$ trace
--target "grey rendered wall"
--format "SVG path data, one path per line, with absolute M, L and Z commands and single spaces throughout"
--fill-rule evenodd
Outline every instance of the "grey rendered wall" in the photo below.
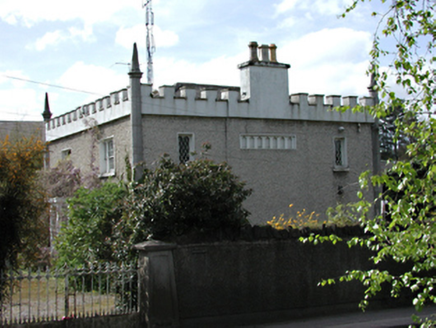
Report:
M 289 204 L 294 204 L 293 215 L 298 210 L 306 209 L 309 213 L 313 211 L 322 215 L 318 218 L 323 221 L 323 216 L 327 208 L 339 202 L 347 203 L 356 199 L 356 194 L 358 177 L 361 172 L 372 168 L 371 124 L 319 122 L 284 120 L 246 119 L 152 116 L 143 116 L 144 149 L 145 159 L 148 165 L 152 163 L 164 153 L 170 154 L 177 161 L 177 133 L 189 132 L 194 134 L 196 152 L 200 151 L 203 142 L 211 142 L 212 148 L 208 156 L 215 161 L 226 161 L 232 166 L 234 173 L 247 182 L 247 186 L 253 189 L 253 193 L 244 206 L 252 213 L 249 221 L 254 224 L 263 224 L 274 216 L 289 215 Z M 297 149 L 293 150 L 241 150 L 239 144 L 239 136 L 246 133 L 253 134 L 292 134 L 296 136 Z M 343 172 L 334 172 L 334 137 L 346 137 L 347 141 L 349 170 Z M 337 193 L 341 186 L 343 194 Z M 339 127 L 344 127 L 343 132 L 339 132 Z
M 125 173 L 125 156 L 131 156 L 130 143 L 131 136 L 130 131 L 130 125 L 129 116 L 112 122 L 108 124 L 98 126 L 96 133 L 97 138 L 93 137 L 92 132 L 88 130 L 50 142 L 49 146 L 50 154 L 50 166 L 54 167 L 61 158 L 61 152 L 65 149 L 71 149 L 71 153 L 70 158 L 75 166 L 80 168 L 83 173 L 87 173 L 90 171 L 91 159 L 91 152 L 94 156 L 95 160 L 95 165 L 99 166 L 99 144 L 101 140 L 110 137 L 114 137 L 116 178 L 122 178 Z M 93 148 L 93 139 L 95 142 Z

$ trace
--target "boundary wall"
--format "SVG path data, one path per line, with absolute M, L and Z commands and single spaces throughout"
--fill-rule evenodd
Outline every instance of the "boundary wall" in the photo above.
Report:
M 359 311 L 358 304 L 362 298 L 364 289 L 359 282 L 340 283 L 323 287 L 317 285 L 322 278 L 337 278 L 350 269 L 371 269 L 374 265 L 368 262 L 370 252 L 366 249 L 356 247 L 351 249 L 344 243 L 334 245 L 327 243 L 317 245 L 300 243 L 297 238 L 286 238 L 287 233 L 276 231 L 278 238 L 247 241 L 229 241 L 189 244 L 176 244 L 153 241 L 145 242 L 134 247 L 140 251 L 139 267 L 141 295 L 146 295 L 146 299 L 141 299 L 140 307 L 144 311 L 149 327 L 228 327 L 243 325 L 277 322 L 303 317 L 354 311 Z M 383 293 L 369 303 L 378 308 L 396 305 L 389 297 L 389 293 Z

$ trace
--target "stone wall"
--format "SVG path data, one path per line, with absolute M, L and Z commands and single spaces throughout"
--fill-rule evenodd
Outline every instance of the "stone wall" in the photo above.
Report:
M 321 279 L 338 277 L 350 269 L 368 269 L 373 266 L 368 260 L 370 254 L 366 249 L 356 248 L 349 249 L 345 244 L 336 245 L 326 244 L 314 245 L 300 243 L 293 232 L 271 238 L 270 234 L 275 233 L 271 229 L 257 228 L 258 231 L 251 234 L 252 241 L 243 240 L 188 244 L 169 244 L 150 241 L 136 246 L 140 251 L 140 269 L 142 273 L 141 281 L 143 290 L 141 295 L 148 295 L 141 303 L 150 327 L 162 325 L 188 327 L 217 327 L 277 321 L 300 317 L 347 311 L 358 311 L 358 304 L 363 295 L 363 287 L 358 283 L 341 283 L 325 287 L 319 287 L 318 283 Z M 388 293 L 374 299 L 372 305 L 382 306 L 392 305 Z

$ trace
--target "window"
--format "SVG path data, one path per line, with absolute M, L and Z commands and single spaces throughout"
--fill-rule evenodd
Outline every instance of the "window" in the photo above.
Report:
M 62 160 L 67 159 L 71 154 L 71 149 L 65 149 L 61 151 L 61 156 Z
M 115 173 L 115 160 L 114 145 L 113 138 L 110 138 L 103 140 L 100 147 L 100 171 L 102 175 L 114 175 Z
M 334 164 L 335 168 L 343 169 L 348 167 L 347 159 L 347 156 L 346 139 L 342 137 L 336 137 L 338 138 L 334 138 Z
M 245 134 L 240 136 L 240 149 L 261 150 L 295 150 L 297 146 L 296 145 L 296 135 L 287 135 L 253 134 Z
M 192 158 L 192 154 L 194 151 L 194 141 L 193 134 L 178 134 L 178 151 L 179 163 L 184 164 L 191 160 Z

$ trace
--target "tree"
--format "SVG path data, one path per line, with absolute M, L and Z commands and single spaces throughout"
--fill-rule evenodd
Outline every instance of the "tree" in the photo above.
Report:
M 195 233 L 206 233 L 228 227 L 239 227 L 247 223 L 248 211 L 243 208 L 242 202 L 251 194 L 251 190 L 245 188 L 245 183 L 241 181 L 232 172 L 230 166 L 225 163 L 216 163 L 204 157 L 180 165 L 173 162 L 168 155 L 161 158 L 157 167 L 152 170 L 147 168 L 144 173 L 143 181 L 134 187 L 128 202 L 129 224 L 130 230 L 123 233 L 130 235 L 128 243 L 131 245 L 148 239 L 173 240 L 180 236 Z
M 436 295 L 433 291 L 436 283 L 435 271 L 436 261 L 436 200 L 435 196 L 436 158 L 436 120 L 433 113 L 436 99 L 435 81 L 435 59 L 434 50 L 436 34 L 435 13 L 435 2 L 431 0 L 397 0 L 387 5 L 385 0 L 380 0 L 388 7 L 384 14 L 373 13 L 374 16 L 380 16 L 380 28 L 375 32 L 369 72 L 374 76 L 376 83 L 373 90 L 380 93 L 381 101 L 376 107 L 368 108 L 376 118 L 385 119 L 392 114 L 392 107 L 402 113 L 402 119 L 390 120 L 393 137 L 393 144 L 398 144 L 403 137 L 407 141 L 406 156 L 390 162 L 389 169 L 372 177 L 369 171 L 362 174 L 359 181 L 362 189 L 368 188 L 371 184 L 379 188 L 384 187 L 384 192 L 376 196 L 375 202 L 365 200 L 363 191 L 358 191 L 359 202 L 350 206 L 352 214 L 369 235 L 365 238 L 355 238 L 347 242 L 351 246 L 364 245 L 373 251 L 375 255 L 370 259 L 376 264 L 394 260 L 399 263 L 409 263 L 411 269 L 405 269 L 403 273 L 395 274 L 386 270 L 375 269 L 370 271 L 351 270 L 338 280 L 344 281 L 355 280 L 361 281 L 366 287 L 364 299 L 361 304 L 363 308 L 368 304 L 368 300 L 384 287 L 389 286 L 392 297 L 398 297 L 404 289 L 413 292 L 413 303 L 418 311 L 427 304 L 436 304 Z M 303 241 L 313 241 L 340 240 L 335 236 L 324 237 L 313 235 Z M 382 200 L 386 205 L 385 211 L 374 215 L 373 206 Z M 401 93 L 405 94 L 405 99 L 392 90 L 390 83 L 392 76 Z M 343 16 L 356 9 L 364 0 L 356 0 L 346 11 Z M 422 320 L 421 327 L 430 327 L 433 323 L 429 320 Z M 388 59 L 392 64 L 391 71 L 382 66 Z M 323 284 L 334 283 L 335 279 L 327 279 Z
M 0 142 L 0 271 L 17 266 L 19 254 L 23 265 L 33 264 L 37 262 L 41 255 L 42 246 L 47 246 L 48 230 L 46 216 L 47 205 L 44 190 L 39 183 L 38 172 L 42 168 L 45 145 L 42 141 L 35 138 L 23 138 L 11 143 L 7 137 Z M 2 295 L 4 285 L 0 289 L 0 302 Z
M 75 192 L 73 196 L 67 200 L 68 206 L 68 223 L 62 227 L 56 241 L 55 248 L 57 252 L 57 258 L 56 262 L 58 266 L 62 266 L 66 264 L 70 267 L 79 267 L 114 261 L 113 250 L 113 244 L 114 226 L 120 221 L 123 216 L 124 210 L 124 200 L 127 196 L 128 192 L 127 187 L 122 183 L 115 183 L 109 181 L 93 189 L 88 189 L 81 187 Z

